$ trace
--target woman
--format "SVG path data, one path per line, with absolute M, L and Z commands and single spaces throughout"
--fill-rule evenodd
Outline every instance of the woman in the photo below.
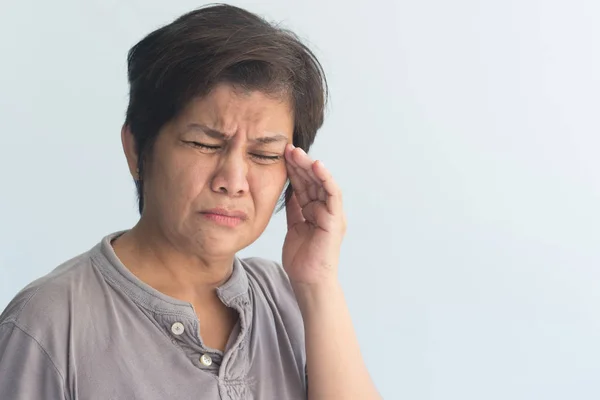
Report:
M 366 370 L 337 277 L 340 248 L 345 226 L 340 190 L 323 164 L 305 154 L 322 124 L 326 92 L 323 71 L 312 53 L 292 35 L 241 9 L 224 5 L 198 9 L 151 33 L 131 49 L 128 59 L 130 101 L 121 137 L 125 154 L 139 194 L 140 221 L 130 230 L 107 235 L 95 248 L 69 261 L 21 291 L 0 316 L 0 397 L 4 399 L 239 399 L 379 399 Z M 265 229 L 283 191 L 288 225 L 281 265 L 260 258 L 238 259 L 236 253 L 256 240 Z

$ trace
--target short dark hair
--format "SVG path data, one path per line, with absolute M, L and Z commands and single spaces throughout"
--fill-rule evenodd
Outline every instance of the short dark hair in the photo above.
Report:
M 288 97 L 292 104 L 294 115 L 293 145 L 308 151 L 314 141 L 317 131 L 323 124 L 325 106 L 328 94 L 327 82 L 321 65 L 311 50 L 293 33 L 270 23 L 255 14 L 231 5 L 219 4 L 202 7 L 183 15 L 171 23 L 152 32 L 131 48 L 128 54 L 128 76 L 130 91 L 125 123 L 133 134 L 138 160 L 139 177 L 136 182 L 140 214 L 144 208 L 143 187 L 144 165 L 152 150 L 160 129 L 168 122 L 177 116 L 188 103 L 195 98 L 205 96 L 219 83 L 229 83 L 247 90 L 258 90 L 268 94 Z M 293 193 L 289 184 L 280 205 L 281 209 Z

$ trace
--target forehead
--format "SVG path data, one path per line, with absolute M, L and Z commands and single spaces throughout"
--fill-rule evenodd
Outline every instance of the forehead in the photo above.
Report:
M 257 91 L 243 90 L 228 84 L 217 85 L 207 96 L 193 99 L 185 108 L 178 119 L 183 123 L 198 122 L 230 135 L 234 135 L 241 130 L 251 133 L 260 133 L 257 131 L 264 131 L 284 134 L 291 137 L 293 133 L 294 117 L 291 103 L 286 95 L 276 96 Z

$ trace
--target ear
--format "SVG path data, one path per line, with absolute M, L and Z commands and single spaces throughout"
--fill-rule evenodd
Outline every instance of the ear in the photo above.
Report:
M 121 139 L 123 148 L 129 169 L 132 176 L 135 180 L 139 180 L 140 178 L 138 175 L 138 156 L 136 152 L 135 146 L 135 142 L 134 137 L 130 129 L 129 125 L 124 124 L 122 128 L 121 135 Z

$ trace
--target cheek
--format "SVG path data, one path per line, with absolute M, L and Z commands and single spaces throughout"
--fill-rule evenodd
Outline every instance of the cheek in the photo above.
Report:
M 210 183 L 216 166 L 207 161 L 199 163 L 197 158 L 195 161 L 186 165 L 182 165 L 179 171 L 179 178 L 176 183 L 180 186 L 175 190 L 178 190 L 186 200 L 186 202 L 196 202 L 201 193 L 206 191 L 210 191 Z
M 287 173 L 284 165 L 275 167 L 274 165 L 272 168 L 254 171 L 250 173 L 248 178 L 255 205 L 256 207 L 269 208 L 273 208 L 281 195 L 285 184 L 287 180 Z M 268 210 L 269 214 L 272 210 Z
M 162 168 L 161 179 L 161 185 L 162 197 L 166 198 L 171 205 L 180 204 L 182 207 L 196 200 L 200 194 L 209 183 L 210 176 L 215 167 L 208 162 L 200 162 L 199 157 L 183 157 L 174 157 L 160 166 Z

